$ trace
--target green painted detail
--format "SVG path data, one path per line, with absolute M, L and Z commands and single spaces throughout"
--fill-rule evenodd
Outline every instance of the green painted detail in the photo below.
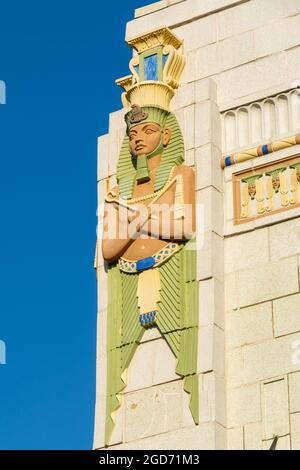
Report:
M 281 167 L 266 173 L 267 176 L 271 176 L 274 179 L 276 179 L 280 173 L 284 172 L 285 170 L 286 172 L 287 167 Z
M 186 378 L 188 376 L 195 375 L 197 371 L 198 341 L 198 307 L 199 303 L 198 292 L 198 284 L 196 276 L 197 262 L 197 252 L 192 248 L 196 240 L 191 240 L 167 262 L 160 267 L 161 290 L 161 301 L 159 307 L 157 324 L 177 359 L 176 373 Z M 198 385 L 192 387 L 187 391 L 191 394 L 190 407 L 192 415 L 196 424 L 199 422 Z M 194 385 L 194 378 L 192 382 Z
M 195 245 L 194 239 L 187 244 L 186 248 L 183 253 L 184 256 L 182 264 L 184 273 L 184 277 L 185 281 L 184 286 L 184 306 L 183 326 L 187 328 L 195 326 L 198 326 L 198 284 L 196 276 L 197 270 L 197 257 L 194 245 Z
M 184 143 L 182 134 L 177 119 L 173 113 L 167 113 L 167 117 L 162 127 L 167 127 L 171 128 L 171 139 L 169 145 L 164 149 L 161 163 L 158 168 L 154 184 L 155 191 L 162 189 L 165 185 L 172 169 L 176 165 L 182 164 L 184 160 Z M 129 151 L 129 138 L 126 134 L 120 151 L 117 169 L 117 179 L 121 195 L 123 199 L 131 199 L 133 196 L 133 190 L 136 177 L 136 161 Z M 144 107 L 145 111 L 150 112 L 152 121 L 155 120 L 161 119 L 162 111 L 167 112 L 161 108 L 152 106 L 154 107 Z
M 120 405 L 117 395 L 122 392 L 126 385 L 121 376 L 128 367 L 137 347 L 138 343 L 141 339 L 144 331 L 139 322 L 138 317 L 137 292 L 137 276 L 122 273 L 117 266 L 110 266 L 108 269 L 108 284 L 109 288 L 108 311 L 107 346 L 107 391 L 106 414 L 105 442 L 108 443 L 114 427 L 113 415 Z
M 196 374 L 185 377 L 184 382 L 184 390 L 188 393 L 190 394 L 190 404 L 189 404 L 195 424 L 199 424 L 199 399 L 198 401 L 199 393 L 199 380 L 198 375 L 197 376 Z
M 128 368 L 136 350 L 138 343 L 141 339 L 144 333 L 144 331 L 142 331 L 142 333 L 136 341 L 126 345 L 121 348 L 122 368 L 122 373 Z M 125 387 L 123 386 L 122 390 Z
M 196 267 L 197 260 L 195 254 L 195 250 L 193 246 L 193 241 L 190 241 L 187 246 L 187 249 L 185 250 L 184 263 L 183 267 L 185 271 L 185 276 L 186 282 L 193 281 L 195 281 L 196 277 L 196 274 L 195 276 L 197 265 Z
M 298 170 L 300 170 L 300 163 L 295 163 L 297 164 L 290 165 L 290 168 Z
M 122 278 L 121 273 L 118 267 L 113 266 L 108 268 L 108 283 L 110 291 L 115 294 L 113 296 L 109 296 L 108 301 L 108 311 L 107 344 L 107 351 L 111 350 L 121 346 L 121 340 L 122 318 L 119 311 L 122 311 Z
M 180 329 L 181 327 L 181 312 L 183 311 L 182 278 L 181 262 L 182 258 L 182 249 L 176 253 L 165 263 L 160 268 L 160 280 L 161 284 L 160 299 L 157 318 L 157 326 L 163 334 L 169 332 Z
M 118 393 L 122 390 L 124 383 L 122 380 L 120 371 L 122 370 L 122 359 L 121 357 L 122 353 L 121 348 L 117 348 L 112 350 L 107 353 L 108 362 L 110 365 L 108 372 L 107 379 L 107 387 L 109 392 L 108 395 L 114 395 Z
M 127 386 L 123 379 L 123 374 L 128 367 L 133 357 L 139 342 L 144 332 L 143 330 L 136 341 L 117 348 L 108 352 L 107 355 L 107 388 L 106 411 L 105 441 L 107 445 L 109 443 L 114 426 L 113 416 L 119 407 L 120 403 L 118 396 L 124 389 Z M 122 312 L 120 310 L 120 317 Z
M 190 393 L 191 397 L 189 405 L 195 424 L 199 424 L 199 408 L 198 375 L 196 374 L 197 368 L 198 331 L 198 327 L 188 328 L 189 329 L 179 330 L 165 334 L 164 337 L 178 360 L 176 372 L 184 378 L 184 390 Z
M 141 155 L 137 160 L 137 170 L 136 179 L 138 183 L 141 183 L 146 182 L 150 180 L 150 174 L 148 162 L 146 155 Z
M 107 379 L 106 414 L 105 437 L 105 442 L 108 443 L 114 427 L 113 412 L 119 408 L 120 404 L 117 395 L 122 389 L 124 384 L 121 378 L 121 348 L 117 348 L 113 350 L 107 352 Z
M 134 342 L 143 334 L 144 330 L 137 318 L 138 307 L 137 290 L 138 276 L 121 272 L 122 284 L 122 291 L 123 295 L 122 300 L 122 309 L 119 310 L 119 315 L 121 319 L 122 317 L 121 344 L 123 345 Z M 120 313 L 122 310 L 122 316 Z
M 178 357 L 177 356 L 178 361 L 176 369 L 176 373 L 180 375 L 185 376 L 190 375 L 196 373 L 197 367 L 197 359 L 198 327 L 191 327 L 193 328 L 188 328 L 181 331 L 180 345 L 180 349 Z
M 198 315 L 198 287 L 196 279 L 196 251 L 189 250 L 193 241 L 187 243 L 171 258 L 160 267 L 161 291 L 161 299 L 157 319 L 157 325 L 177 359 L 176 372 L 184 378 L 184 390 L 190 394 L 190 408 L 195 423 L 199 424 L 199 403 L 197 365 L 198 327 L 197 321 Z M 108 269 L 109 297 L 108 305 L 107 360 L 107 396 L 105 442 L 109 444 L 114 425 L 114 415 L 120 405 L 118 395 L 125 389 L 124 374 L 131 361 L 145 330 L 139 323 L 139 314 L 137 302 L 137 290 L 138 274 L 127 274 L 120 271 L 118 267 L 113 266 Z
M 172 350 L 175 356 L 178 357 L 180 352 L 180 346 L 181 334 L 181 330 L 176 330 L 176 331 L 168 333 L 165 333 L 164 336 L 165 339 Z
M 249 184 L 251 184 L 255 183 L 256 180 L 262 178 L 263 176 L 263 174 L 256 174 L 258 175 L 251 176 L 247 178 L 242 179 L 242 182 Z
M 195 303 L 196 298 L 198 302 L 198 283 L 195 279 L 195 281 L 191 281 L 185 284 L 185 297 L 184 324 L 185 328 L 198 325 L 198 315 L 197 302 Z
M 105 441 L 106 445 L 108 444 L 115 424 L 113 419 L 112 416 L 111 410 L 116 410 L 119 408 L 120 404 L 118 399 L 116 395 L 108 395 L 106 398 L 106 416 L 105 437 Z

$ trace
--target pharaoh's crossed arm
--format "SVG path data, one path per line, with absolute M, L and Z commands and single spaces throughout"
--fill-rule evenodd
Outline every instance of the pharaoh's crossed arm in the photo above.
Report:
M 103 242 L 103 255 L 106 260 L 113 261 L 119 258 L 134 241 L 142 235 L 144 237 L 147 235 L 153 238 L 171 240 L 173 239 L 180 240 L 191 238 L 194 227 L 194 172 L 191 168 L 181 165 L 176 168 L 170 182 L 147 204 L 137 203 L 129 204 L 119 196 L 118 186 L 106 194 L 105 219 Z
M 175 167 L 174 176 L 175 185 L 168 190 L 168 192 L 173 192 L 173 199 L 171 203 L 168 200 L 167 205 L 162 197 L 157 212 L 159 217 L 151 217 L 149 224 L 145 224 L 141 231 L 142 234 L 147 234 L 152 237 L 167 240 L 187 240 L 193 237 L 195 230 L 195 174 L 193 169 L 184 165 Z

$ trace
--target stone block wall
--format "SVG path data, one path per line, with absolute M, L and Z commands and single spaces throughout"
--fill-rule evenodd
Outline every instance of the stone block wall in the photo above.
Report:
M 300 383 L 298 377 L 300 373 L 300 320 L 299 269 L 299 237 L 296 244 L 290 244 L 291 238 L 294 242 L 300 234 L 300 219 L 296 218 L 289 221 L 284 221 L 225 239 L 226 345 L 227 420 L 228 434 L 228 448 L 262 449 L 270 447 L 274 436 L 280 436 L 278 448 L 287 449 L 299 449 L 299 437 L 297 427 L 299 420 L 299 406 L 295 402 L 300 395 Z

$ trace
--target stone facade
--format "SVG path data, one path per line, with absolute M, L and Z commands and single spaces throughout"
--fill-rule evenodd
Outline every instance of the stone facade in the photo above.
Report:
M 195 168 L 197 177 L 197 201 L 203 208 L 196 233 L 201 244 L 198 254 L 198 276 L 200 300 L 198 364 L 200 404 L 200 424 L 195 426 L 188 405 L 188 395 L 183 391 L 181 378 L 175 374 L 175 357 L 157 329 L 146 331 L 128 370 L 128 385 L 121 397 L 122 404 L 116 415 L 116 424 L 110 449 L 269 449 L 274 437 L 278 436 L 277 449 L 300 449 L 300 210 L 297 205 L 270 211 L 237 224 L 235 208 L 238 203 L 234 180 L 244 173 L 258 174 L 264 166 L 277 165 L 283 161 L 300 161 L 300 144 L 295 144 L 256 158 L 250 158 L 222 169 L 220 163 L 224 155 L 283 140 L 300 132 L 300 102 L 297 88 L 300 84 L 300 0 L 163 0 L 136 10 L 135 19 L 127 24 L 126 40 L 153 29 L 166 25 L 183 40 L 187 63 L 181 87 L 172 104 L 184 134 L 187 164 Z M 99 246 L 95 263 L 98 279 L 97 383 L 94 448 L 104 448 L 106 362 L 107 277 Z M 115 184 L 116 164 L 125 127 L 123 110 L 110 114 L 109 134 L 98 138 L 98 184 L 99 208 L 103 202 L 105 191 Z M 103 215 L 99 209 L 99 231 Z

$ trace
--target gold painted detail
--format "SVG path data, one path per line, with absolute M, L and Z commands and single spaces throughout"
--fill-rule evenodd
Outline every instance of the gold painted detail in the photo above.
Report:
M 160 293 L 161 287 L 160 280 L 159 269 L 150 269 L 139 273 L 138 282 L 137 294 L 138 300 L 138 304 L 140 315 L 149 313 L 158 310 L 158 303 L 160 300 Z
M 129 108 L 131 104 L 138 103 L 142 107 L 151 105 L 152 106 L 159 106 L 169 111 L 171 101 L 174 95 L 174 89 L 165 83 L 154 81 L 146 81 L 140 82 L 133 86 L 126 92 L 125 96 L 122 96 L 122 100 L 124 107 Z
M 179 86 L 179 81 L 186 63 L 186 58 L 182 53 L 181 49 L 182 41 L 174 35 L 170 29 L 163 27 L 128 41 L 129 46 L 135 49 L 137 53 L 129 62 L 129 68 L 132 74 L 116 80 L 116 84 L 123 88 L 122 101 L 124 107 L 128 108 L 132 105 L 138 104 L 140 106 L 158 106 L 168 110 L 170 109 L 170 102 L 174 95 L 175 91 Z M 150 74 L 147 65 L 148 61 L 152 61 L 151 72 Z
M 235 223 L 241 223 L 262 216 L 282 210 L 291 208 L 300 205 L 300 193 L 299 189 L 300 183 L 300 158 L 296 159 L 288 160 L 271 165 L 267 165 L 257 170 L 257 174 L 253 170 L 240 173 L 234 175 L 234 189 Z
M 179 244 L 174 242 L 170 242 L 162 249 L 155 253 L 152 257 L 155 263 L 154 265 L 155 267 L 159 266 L 166 261 L 182 247 Z M 137 273 L 137 266 L 138 260 L 129 260 L 125 258 L 121 257 L 118 262 L 118 267 L 122 272 L 131 273 Z
M 154 193 L 149 194 L 140 197 L 124 200 L 121 198 L 118 199 L 117 193 L 112 190 L 108 191 L 104 201 L 111 203 L 117 203 L 118 205 L 134 212 L 138 209 L 130 205 L 148 200 L 153 198 L 152 205 L 175 184 L 175 201 L 174 206 L 175 218 L 179 218 L 183 217 L 184 213 L 184 199 L 183 180 L 182 175 L 173 176 L 176 166 L 174 166 L 171 171 L 165 186 L 160 190 Z
M 148 50 L 159 46 L 170 45 L 177 49 L 182 45 L 182 41 L 167 27 L 163 27 L 158 29 L 144 34 L 144 35 L 131 39 L 127 41 L 128 45 L 135 49 L 139 53 L 141 53 Z
M 174 166 L 171 171 L 164 187 L 158 191 L 154 193 L 139 197 L 135 198 L 128 199 L 127 202 L 128 204 L 132 204 L 148 200 L 148 199 L 155 198 L 155 200 L 157 200 L 168 190 L 169 190 L 171 185 L 172 185 L 179 180 L 176 179 L 179 177 L 173 177 L 176 167 L 177 166 Z

